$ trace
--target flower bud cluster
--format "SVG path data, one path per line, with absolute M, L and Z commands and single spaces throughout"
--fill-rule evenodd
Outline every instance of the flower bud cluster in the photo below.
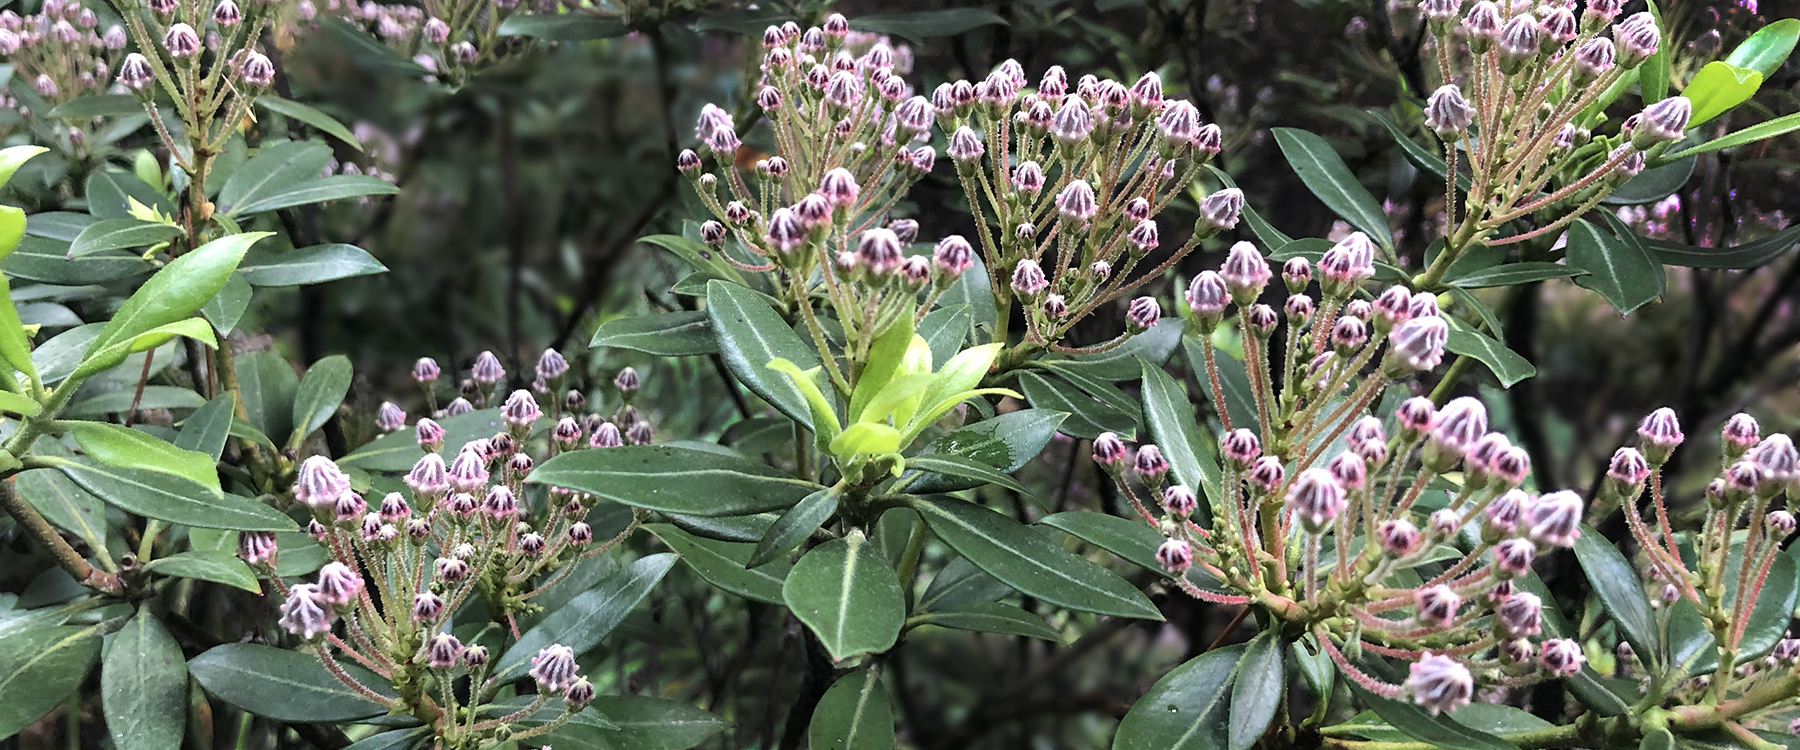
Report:
M 14 67 L 13 77 L 29 84 L 30 91 L 40 99 L 43 115 L 58 104 L 86 95 L 102 93 L 111 85 L 125 55 L 127 35 L 123 26 L 114 24 L 102 29 L 95 11 L 74 0 L 47 0 L 35 13 L 22 16 L 12 10 L 0 11 L 0 59 Z M 14 99 L 11 104 L 23 115 L 29 115 L 32 104 Z
M 331 555 L 313 582 L 283 586 L 280 625 L 292 634 L 316 643 L 323 659 L 334 659 L 333 651 L 399 680 L 415 678 L 415 670 L 468 671 L 479 685 L 489 666 L 486 649 L 462 644 L 450 631 L 472 595 L 486 603 L 487 616 L 503 626 L 535 610 L 530 599 L 562 580 L 571 565 L 612 548 L 624 535 L 598 543 L 586 517 L 599 498 L 582 493 L 524 483 L 536 464 L 562 450 L 611 447 L 653 439 L 649 426 L 626 401 L 641 381 L 629 367 L 615 378 L 621 404 L 610 420 L 580 410 L 587 400 L 574 390 L 542 407 L 531 390 L 513 390 L 498 409 L 504 430 L 454 446 L 445 445 L 447 429 L 432 418 L 421 418 L 411 428 L 421 447 L 420 457 L 399 482 L 404 488 L 376 499 L 330 458 L 315 455 L 300 462 L 290 490 L 294 501 L 311 512 L 307 530 Z M 560 695 L 572 712 L 593 698 L 593 687 L 575 674 L 574 652 L 552 644 L 534 659 L 529 673 L 543 697 Z M 272 535 L 246 533 L 240 537 L 240 556 L 271 577 L 277 555 Z M 537 374 L 546 385 L 559 386 L 571 368 L 559 354 L 550 350 L 538 359 Z M 387 402 L 376 419 L 384 431 L 408 430 L 403 409 Z M 484 352 L 471 379 L 495 383 L 504 377 L 497 358 Z M 429 387 L 443 373 L 434 361 L 422 358 L 413 368 L 414 378 Z M 379 643 L 363 636 L 368 633 L 384 634 Z

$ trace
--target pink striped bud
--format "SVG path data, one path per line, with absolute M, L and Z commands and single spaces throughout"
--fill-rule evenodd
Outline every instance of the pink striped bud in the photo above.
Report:
M 1536 552 L 1534 543 L 1524 539 L 1510 539 L 1496 544 L 1494 554 L 1495 570 L 1503 579 L 1526 575 L 1529 571 Z
M 1220 442 L 1220 451 L 1229 464 L 1236 470 L 1242 470 L 1249 467 L 1262 453 L 1259 438 L 1249 429 L 1239 428 L 1228 432 Z
M 1566 677 L 1580 672 L 1587 659 L 1577 643 L 1569 639 L 1551 639 L 1543 642 L 1539 656 L 1539 662 L 1545 671 L 1556 677 Z
M 1678 418 L 1672 409 L 1663 406 L 1640 420 L 1637 431 L 1643 442 L 1645 455 L 1652 466 L 1659 466 L 1667 460 L 1672 451 L 1684 441 L 1685 437 L 1681 430 Z
M 1303 527 L 1310 533 L 1318 533 L 1338 517 L 1346 505 L 1344 489 L 1328 470 L 1313 468 L 1301 472 L 1290 487 L 1285 498 L 1285 506 L 1295 513 Z
M 1167 539 L 1158 549 L 1156 553 L 1156 559 L 1166 571 L 1174 575 L 1183 575 L 1192 565 L 1192 549 L 1188 542 L 1178 539 Z
M 1528 538 L 1542 547 L 1572 547 L 1580 535 L 1580 525 L 1583 509 L 1583 502 L 1580 496 L 1573 492 L 1564 490 L 1543 495 L 1526 505 L 1523 520 Z
M 1440 584 L 1423 588 L 1415 592 L 1414 601 L 1417 612 L 1417 619 L 1424 627 L 1439 628 L 1446 627 L 1455 619 L 1457 611 L 1463 603 L 1463 598 L 1452 590 L 1449 586 Z
M 1132 333 L 1140 333 L 1154 327 L 1161 320 L 1161 313 L 1160 306 L 1154 298 L 1146 296 L 1134 299 L 1129 305 L 1127 311 L 1127 330 Z
M 1282 483 L 1285 477 L 1285 470 L 1280 460 L 1272 456 L 1265 456 L 1258 459 L 1252 466 L 1248 476 L 1250 483 L 1263 492 L 1271 492 Z
M 1016 265 L 1011 278 L 1011 289 L 1022 298 L 1034 298 L 1048 286 L 1048 281 L 1038 263 L 1030 259 L 1022 259 Z
M 1425 652 L 1421 660 L 1411 665 L 1406 687 L 1412 695 L 1414 701 L 1433 715 L 1453 710 L 1469 704 L 1473 691 L 1473 678 L 1467 667 L 1449 657 Z
M 1105 432 L 1097 436 L 1093 442 L 1091 451 L 1093 460 L 1110 472 L 1116 473 L 1121 468 L 1126 452 L 1126 447 L 1116 434 L 1111 432 Z
M 1411 522 L 1404 519 L 1393 519 L 1382 523 L 1377 529 L 1376 537 L 1380 541 L 1383 552 L 1389 556 L 1398 558 L 1409 554 L 1419 543 L 1421 535 Z
M 1165 512 L 1178 519 L 1184 519 L 1190 516 L 1197 507 L 1197 500 L 1194 494 L 1186 487 L 1182 485 L 1172 485 L 1165 489 L 1162 495 L 1162 501 Z
M 1162 480 L 1169 470 L 1169 465 L 1157 446 L 1147 444 L 1142 446 L 1137 450 L 1134 460 L 1134 470 L 1146 486 L 1153 488 L 1159 487 Z
M 1538 634 L 1541 630 L 1542 601 L 1536 596 L 1527 592 L 1517 592 L 1500 602 L 1495 608 L 1494 622 L 1497 628 L 1506 638 L 1522 638 Z M 1529 552 L 1527 552 L 1527 567 L 1529 567 Z
M 1220 269 L 1220 275 L 1226 283 L 1234 302 L 1241 306 L 1252 304 L 1261 293 L 1272 273 L 1267 263 L 1254 245 L 1248 242 L 1238 242 L 1231 247 L 1228 257 Z

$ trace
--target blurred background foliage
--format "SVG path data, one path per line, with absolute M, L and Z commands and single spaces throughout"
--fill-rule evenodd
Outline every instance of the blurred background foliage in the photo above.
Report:
M 635 242 L 645 234 L 686 232 L 702 213 L 672 165 L 702 104 L 716 101 L 747 122 L 746 73 L 759 57 L 758 34 L 773 18 L 817 22 L 825 5 L 633 0 L 583 9 L 624 20 L 625 34 L 507 57 L 453 89 L 339 34 L 272 35 L 287 51 L 278 88 L 351 124 L 365 151 L 333 141 L 338 161 L 392 174 L 404 189 L 393 199 L 297 212 L 291 232 L 312 242 L 347 241 L 371 251 L 391 272 L 261 295 L 249 323 L 300 364 L 341 352 L 358 364 L 347 431 L 354 442 L 384 398 L 419 412 L 406 369 L 420 355 L 465 368 L 480 350 L 496 350 L 516 378 L 546 345 L 564 350 L 594 393 L 628 364 L 645 375 L 637 403 L 657 425 L 658 439 L 715 439 L 753 450 L 761 421 L 710 358 L 657 359 L 616 350 L 585 351 L 594 327 L 618 316 L 695 307 L 699 300 L 670 290 L 681 272 L 662 251 Z M 1415 169 L 1369 110 L 1387 110 L 1417 122 L 1421 33 L 1410 0 L 1002 0 L 979 6 L 856 0 L 829 6 L 853 19 L 916 12 L 913 87 L 984 75 L 997 61 L 1015 57 L 1033 78 L 1050 64 L 1127 81 L 1152 70 L 1227 133 L 1219 166 L 1235 177 L 1254 207 L 1289 236 L 1335 238 L 1349 230 L 1297 180 L 1268 131 L 1278 125 L 1324 134 L 1389 213 L 1402 256 L 1417 270 L 1443 211 L 1441 183 Z M 1503 391 L 1484 371 L 1468 381 L 1532 451 L 1538 487 L 1588 487 L 1643 412 L 1673 405 L 1698 435 L 1749 404 L 1769 432 L 1799 426 L 1800 263 L 1790 244 L 1759 269 L 1670 267 L 1666 297 L 1626 318 L 1568 281 L 1533 282 L 1502 311 L 1505 342 L 1537 365 L 1538 375 Z M 903 739 L 915 748 L 1101 747 L 1130 703 L 1170 667 L 1234 635 L 1236 610 L 1173 597 L 1159 602 L 1170 622 L 1061 623 L 1072 644 L 925 628 L 889 667 Z M 786 611 L 720 593 L 680 567 L 597 656 L 589 671 L 612 674 L 606 691 L 645 691 L 692 703 L 732 723 L 708 747 L 788 747 L 805 733 L 787 714 L 806 677 L 805 639 Z M 1642 232 L 1693 246 L 1732 247 L 1791 226 L 1800 215 L 1800 137 L 1791 134 L 1746 148 L 1704 155 L 1679 191 L 1656 204 L 1613 208 Z M 1765 22 L 1800 16 L 1800 0 L 1679 0 L 1668 4 L 1678 82 Z M 1060 439 L 1020 475 L 1053 510 L 1115 506 L 1080 441 Z M 971 220 L 953 177 L 940 168 L 901 207 L 920 221 L 922 239 L 960 231 Z M 1750 105 L 1708 126 L 1722 132 L 1800 110 L 1800 63 L 1790 62 L 1766 81 Z M 12 741 L 25 748 L 101 746 L 102 736 L 69 736 L 84 707 L 73 706 Z M 237 748 L 249 718 L 223 708 L 221 717 L 189 732 L 189 747 Z M 1177 281 L 1219 263 L 1222 253 L 1197 253 L 1153 292 L 1171 305 Z M 14 552 L 0 560 L 0 585 L 18 592 L 34 574 Z M 1108 338 L 1123 326 L 1123 309 L 1089 319 L 1089 340 Z M 1525 705 L 1552 714 L 1564 704 L 1556 694 L 1519 697 Z M 1164 227 L 1191 225 L 1192 202 L 1170 208 Z M 348 738 L 325 732 L 292 741 L 338 747 Z M 1252 236 L 1243 226 L 1208 243 L 1218 248 Z M 1551 586 L 1580 586 L 1580 575 L 1549 576 Z M 1046 511 L 1012 497 L 1022 518 Z M 632 542 L 648 551 L 659 542 L 642 534 Z M 14 121 L 14 141 L 30 138 Z

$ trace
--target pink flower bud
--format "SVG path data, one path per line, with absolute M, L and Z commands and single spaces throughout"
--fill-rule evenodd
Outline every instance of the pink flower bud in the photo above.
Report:
M 1765 516 L 1764 525 L 1771 538 L 1780 541 L 1793 533 L 1796 527 L 1796 520 L 1793 514 L 1785 510 L 1777 510 L 1769 513 Z
M 1172 485 L 1165 489 L 1162 495 L 1163 506 L 1166 512 L 1179 519 L 1184 519 L 1191 515 L 1197 507 L 1197 500 L 1194 494 L 1186 487 L 1182 485 Z
M 541 650 L 532 660 L 532 667 L 528 672 L 541 691 L 549 693 L 559 692 L 574 683 L 577 667 L 573 650 L 560 644 L 554 644 Z
M 1491 0 L 1482 0 L 1472 6 L 1465 16 L 1463 23 L 1470 41 L 1470 47 L 1477 54 L 1484 53 L 1499 36 L 1504 19 L 1498 6 Z
M 1299 295 L 1305 291 L 1313 276 L 1310 262 L 1304 257 L 1297 256 L 1287 260 L 1283 265 L 1282 274 L 1284 282 L 1291 295 Z
M 1524 539 L 1511 539 L 1501 542 L 1495 546 L 1494 556 L 1496 572 L 1502 574 L 1503 578 L 1522 576 L 1529 573 L 1536 552 L 1534 543 Z M 1535 609 L 1536 602 L 1535 597 L 1533 603 Z M 1531 633 L 1519 633 L 1526 636 Z
M 1360 455 L 1353 452 L 1345 452 L 1339 454 L 1330 461 L 1327 467 L 1333 477 L 1347 490 L 1353 490 L 1360 489 L 1365 485 L 1367 477 L 1367 467 Z
M 1173 100 L 1163 107 L 1155 122 L 1164 144 L 1171 152 L 1189 146 L 1198 135 L 1202 125 L 1199 112 L 1191 102 L 1183 100 Z
M 1428 100 L 1425 109 L 1425 125 L 1447 141 L 1455 140 L 1472 123 L 1474 111 L 1455 84 L 1446 84 L 1435 91 Z
M 1055 204 L 1060 214 L 1065 218 L 1084 224 L 1094 217 L 1098 210 L 1095 193 L 1092 188 L 1085 180 L 1077 179 L 1070 182 L 1056 197 Z
M 831 205 L 840 207 L 847 206 L 855 202 L 860 192 L 860 187 L 847 169 L 840 167 L 828 171 L 821 180 L 818 191 Z
M 1238 188 L 1226 188 L 1208 195 L 1200 201 L 1199 208 L 1200 217 L 1197 222 L 1196 231 L 1209 236 L 1236 226 L 1245 203 L 1243 193 Z
M 527 427 L 542 416 L 542 412 L 534 397 L 529 391 L 521 389 L 513 392 L 502 406 L 501 413 L 504 419 L 508 424 L 518 427 Z
M 1433 430 L 1437 423 L 1437 411 L 1430 399 L 1423 397 L 1414 397 L 1405 401 L 1396 411 L 1396 420 L 1403 433 L 1413 435 L 1422 434 Z
M 282 628 L 309 641 L 331 631 L 330 616 L 323 606 L 316 586 L 312 584 L 297 584 L 289 587 L 289 594 L 280 607 L 281 614 L 278 623 Z
M 1637 431 L 1643 442 L 1646 456 L 1653 467 L 1662 464 L 1677 446 L 1683 442 L 1685 437 L 1681 430 L 1678 418 L 1672 409 L 1664 407 L 1654 411 L 1640 421 Z
M 1280 460 L 1273 456 L 1265 456 L 1258 459 L 1252 466 L 1248 476 L 1250 483 L 1263 492 L 1271 492 L 1282 483 L 1285 477 L 1285 470 Z
M 1376 537 L 1380 541 L 1383 552 L 1392 557 L 1401 557 L 1411 552 L 1417 545 L 1421 535 L 1411 522 L 1404 519 L 1393 519 L 1382 523 L 1377 529 Z
M 1368 339 L 1366 325 L 1358 318 L 1347 316 L 1342 316 L 1333 325 L 1330 334 L 1330 339 L 1334 350 L 1342 356 L 1348 356 L 1363 345 Z
M 1304 528 L 1311 533 L 1318 533 L 1337 518 L 1347 503 L 1343 487 L 1332 473 L 1324 469 L 1312 468 L 1301 472 L 1289 488 L 1285 500 L 1286 507 L 1295 513 Z
M 1057 141 L 1064 146 L 1073 146 L 1085 140 L 1095 127 L 1087 104 L 1078 96 L 1068 96 L 1063 99 L 1051 123 L 1050 132 Z
M 379 507 L 379 517 L 385 522 L 395 522 L 405 518 L 411 514 L 411 509 L 399 492 L 394 492 L 385 495 Z
M 1640 125 L 1632 132 L 1632 144 L 1641 150 L 1647 150 L 1656 144 L 1681 139 L 1692 114 L 1691 100 L 1684 96 L 1672 96 L 1649 105 L 1643 110 Z
M 1605 38 L 1594 38 L 1582 44 L 1575 49 L 1570 81 L 1577 85 L 1584 85 L 1594 82 L 1613 68 L 1616 64 L 1617 54 L 1614 42 Z
M 1220 442 L 1220 452 L 1235 469 L 1241 470 L 1251 465 L 1262 453 L 1259 439 L 1254 432 L 1248 429 L 1240 428 L 1227 433 Z
M 1577 643 L 1569 639 L 1551 639 L 1543 642 L 1540 650 L 1539 661 L 1544 670 L 1556 677 L 1566 677 L 1580 672 L 1587 659 Z
M 1414 701 L 1434 715 L 1468 705 L 1473 692 L 1473 678 L 1467 667 L 1450 657 L 1425 652 L 1421 660 L 1411 665 L 1406 686 L 1411 693 Z
M 1618 63 L 1627 69 L 1635 68 L 1657 52 L 1661 41 L 1661 34 L 1652 15 L 1647 12 L 1640 12 L 1624 20 L 1614 27 L 1613 36 L 1618 49 Z
M 1271 275 L 1269 266 L 1253 244 L 1246 242 L 1238 242 L 1231 247 L 1228 257 L 1220 269 L 1220 275 L 1224 280 L 1234 301 L 1240 305 L 1249 305 L 1259 296 Z
M 1011 178 L 1013 188 L 1028 196 L 1034 196 L 1043 189 L 1045 181 L 1045 176 L 1038 162 L 1027 160 L 1014 167 Z
M 1525 505 L 1523 520 L 1528 538 L 1539 546 L 1571 548 L 1580 535 L 1580 523 L 1583 510 L 1583 502 L 1580 496 L 1573 492 L 1565 490 L 1546 494 Z
M 1518 592 L 1502 600 L 1495 608 L 1494 621 L 1497 629 L 1508 638 L 1521 638 L 1538 634 L 1541 630 L 1542 603 L 1538 596 L 1525 592 Z M 1530 552 L 1526 551 L 1526 566 L 1528 569 Z M 1524 542 L 1526 547 L 1530 546 L 1528 542 Z
M 1011 288 L 1020 296 L 1024 298 L 1034 298 L 1048 286 L 1048 281 L 1038 263 L 1030 259 L 1022 259 L 1017 263 L 1011 278 Z
M 1401 367 L 1411 371 L 1428 371 L 1437 367 L 1441 362 L 1448 335 L 1448 325 L 1439 317 L 1428 317 L 1409 320 L 1395 327 L 1388 335 L 1389 357 L 1394 363 L 1396 368 Z
M 1740 455 L 1754 447 L 1761 439 L 1759 425 L 1755 418 L 1747 414 L 1739 413 L 1730 418 L 1722 428 L 1721 435 L 1729 454 Z
M 1640 487 L 1647 478 L 1651 470 L 1643 455 L 1633 448 L 1622 447 L 1614 453 L 1609 463 L 1608 478 L 1628 487 Z
M 173 58 L 180 59 L 192 56 L 200 50 L 201 42 L 193 27 L 185 23 L 175 23 L 169 29 L 163 40 L 164 47 Z
M 273 566 L 278 554 L 277 542 L 273 532 L 264 532 L 245 531 L 239 533 L 238 544 L 238 556 L 246 563 L 253 566 Z
M 1133 333 L 1140 333 L 1157 325 L 1161 318 L 1160 304 L 1152 297 L 1144 296 L 1132 300 L 1127 309 L 1127 330 Z
M 1163 478 L 1169 470 L 1169 464 L 1163 456 L 1157 446 L 1147 444 L 1140 447 L 1136 453 L 1134 460 L 1134 469 L 1146 486 L 1153 488 L 1159 487 Z
M 1066 72 L 1060 65 L 1053 65 L 1046 70 L 1038 85 L 1037 92 L 1041 97 L 1051 99 L 1059 99 L 1066 95 L 1068 83 Z
M 350 490 L 350 479 L 332 460 L 324 456 L 311 456 L 302 462 L 293 485 L 294 496 L 297 501 L 314 509 L 329 508 L 335 505 L 338 498 Z
M 1786 434 L 1776 433 L 1764 439 L 1750 451 L 1749 455 L 1766 477 L 1782 483 L 1795 477 L 1796 462 L 1800 462 L 1800 456 L 1790 438 Z
M 1105 432 L 1097 436 L 1093 442 L 1091 452 L 1094 461 L 1111 472 L 1115 472 L 1120 469 L 1126 452 L 1126 447 L 1116 434 L 1111 432 Z
M 1502 67 L 1509 72 L 1516 72 L 1539 53 L 1540 30 L 1536 18 L 1527 12 L 1514 16 L 1504 24 L 1499 34 L 1497 45 L 1501 54 Z
M 333 561 L 325 564 L 319 571 L 317 585 L 318 598 L 321 602 L 337 605 L 346 605 L 353 601 L 364 588 L 362 577 L 342 562 Z
M 1329 297 L 1348 297 L 1362 282 L 1374 276 L 1375 244 L 1364 233 L 1354 231 L 1325 252 L 1318 264 L 1318 271 L 1325 294 Z
M 1147 252 L 1156 248 L 1160 244 L 1158 226 L 1154 220 L 1145 219 L 1138 222 L 1128 234 L 1126 239 L 1138 252 Z
M 1054 293 L 1046 296 L 1042 308 L 1049 319 L 1056 320 L 1063 318 L 1068 314 L 1069 308 L 1063 295 Z
M 1158 549 L 1156 553 L 1156 560 L 1163 566 L 1164 570 L 1174 575 L 1183 575 L 1192 565 L 1192 549 L 1188 542 L 1178 539 L 1167 539 Z

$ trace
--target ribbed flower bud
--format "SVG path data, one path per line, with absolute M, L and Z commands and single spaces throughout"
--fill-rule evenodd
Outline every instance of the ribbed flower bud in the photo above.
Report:
M 1034 298 L 1049 285 L 1043 271 L 1036 261 L 1029 259 L 1022 259 L 1016 265 L 1011 278 L 1011 288 L 1019 296 L 1023 298 Z
M 274 67 L 272 62 L 267 56 L 260 52 L 252 50 L 245 55 L 236 69 L 239 79 L 249 86 L 256 87 L 268 86 L 273 82 L 274 74 Z
M 193 27 L 185 23 L 177 22 L 170 27 L 163 40 L 163 45 L 172 58 L 181 59 L 192 56 L 200 50 L 201 42 Z
M 238 544 L 238 556 L 246 563 L 254 567 L 273 567 L 278 555 L 277 539 L 272 532 L 243 531 L 239 533 Z
M 1450 657 L 1425 652 L 1420 660 L 1412 664 L 1406 686 L 1414 701 L 1433 715 L 1454 710 L 1468 704 L 1473 694 L 1473 678 L 1467 667 Z
M 1092 458 L 1095 462 L 1112 473 L 1116 473 L 1121 469 L 1126 452 L 1126 447 L 1116 434 L 1111 432 L 1100 433 L 1094 440 L 1091 449 Z
M 1536 553 L 1535 545 L 1531 541 L 1524 539 L 1508 539 L 1497 544 L 1494 549 L 1495 570 L 1504 579 L 1526 575 L 1529 572 Z M 1536 632 L 1535 627 L 1531 633 L 1515 633 L 1519 635 L 1530 635 Z M 1532 607 L 1536 609 L 1536 602 L 1534 598 Z
M 1163 477 L 1168 473 L 1169 465 L 1157 446 L 1147 444 L 1140 447 L 1136 453 L 1133 464 L 1134 470 L 1146 486 L 1153 488 L 1159 487 Z
M 1347 503 L 1344 489 L 1330 472 L 1324 469 L 1312 468 L 1301 472 L 1289 488 L 1285 500 L 1286 507 L 1295 513 L 1303 527 L 1310 533 L 1318 533 L 1337 518 Z
M 1066 147 L 1075 145 L 1085 141 L 1095 128 L 1087 103 L 1078 96 L 1068 96 L 1063 99 L 1050 126 L 1051 135 L 1061 144 Z
M 1188 542 L 1178 539 L 1167 539 L 1158 549 L 1156 553 L 1156 559 L 1166 571 L 1174 575 L 1180 575 L 1186 572 L 1192 565 L 1192 549 Z
M 1098 210 L 1097 200 L 1093 189 L 1086 180 L 1077 179 L 1072 181 L 1056 196 L 1055 205 L 1062 217 L 1073 221 L 1083 226 L 1094 217 Z
M 1640 150 L 1646 150 L 1659 143 L 1676 140 L 1682 137 L 1692 114 L 1691 100 L 1684 96 L 1673 96 L 1651 104 L 1644 109 L 1639 126 L 1632 132 L 1632 143 Z
M 1224 278 L 1214 271 L 1204 271 L 1197 275 L 1187 290 L 1186 298 L 1190 308 L 1200 319 L 1203 332 L 1210 333 L 1222 317 L 1224 310 L 1231 298 L 1230 291 Z
M 1236 188 L 1227 188 L 1210 194 L 1201 200 L 1199 206 L 1199 217 L 1196 222 L 1195 232 L 1205 237 L 1210 237 L 1221 231 L 1234 228 L 1238 222 L 1245 203 L 1242 191 Z
M 1424 112 L 1426 125 L 1446 141 L 1454 141 L 1466 130 L 1473 120 L 1474 109 L 1463 96 L 1459 88 L 1454 84 L 1446 84 L 1435 91 L 1428 100 Z
M 1162 501 L 1165 511 L 1177 519 L 1184 519 L 1190 516 L 1197 507 L 1197 500 L 1193 492 L 1183 485 L 1172 485 L 1165 489 L 1162 495 Z
M 321 601 L 334 605 L 346 605 L 352 602 L 363 589 L 364 585 L 363 578 L 348 566 L 340 562 L 333 561 L 327 563 L 319 570 L 317 584 L 318 597 Z
M 1368 340 L 1367 327 L 1360 319 L 1348 316 L 1342 316 L 1334 323 L 1330 332 L 1330 339 L 1334 350 L 1341 356 L 1348 356 L 1357 350 Z
M 1241 306 L 1251 304 L 1259 297 L 1272 273 L 1267 263 L 1254 245 L 1248 242 L 1238 242 L 1231 247 L 1228 257 L 1220 269 L 1220 275 L 1224 280 L 1234 302 Z
M 534 397 L 528 390 L 521 389 L 513 392 L 504 403 L 501 409 L 501 415 L 507 423 L 516 427 L 528 427 L 542 416 L 542 412 Z
M 1154 220 L 1145 219 L 1138 222 L 1127 235 L 1127 241 L 1138 253 L 1145 253 L 1156 248 L 1160 243 L 1158 226 Z
M 1144 296 L 1132 300 L 1127 309 L 1127 330 L 1132 333 L 1140 333 L 1155 326 L 1161 320 L 1161 311 L 1159 303 L 1152 297 Z
M 428 623 L 435 620 L 442 612 L 445 605 L 441 597 L 428 591 L 418 593 L 414 598 L 411 607 L 411 615 L 413 623 Z
M 280 607 L 279 625 L 288 632 L 310 641 L 331 630 L 330 615 L 322 605 L 317 588 L 314 584 L 297 584 L 289 587 L 288 596 Z
M 1234 470 L 1242 470 L 1248 467 L 1262 455 L 1260 441 L 1255 433 L 1249 429 L 1239 428 L 1227 433 L 1220 441 L 1220 452 Z
M 1571 547 L 1579 537 L 1583 505 L 1581 497 L 1573 492 L 1565 490 L 1543 495 L 1525 505 L 1522 521 L 1525 526 L 1527 537 L 1541 547 Z
M 560 692 L 573 683 L 576 677 L 577 667 L 573 650 L 560 644 L 554 644 L 541 650 L 532 660 L 532 667 L 528 672 L 541 691 L 548 693 Z
M 1318 264 L 1318 271 L 1325 296 L 1342 298 L 1350 296 L 1361 283 L 1374 275 L 1374 260 L 1377 248 L 1367 235 L 1360 232 L 1353 232 L 1325 252 Z
M 1614 26 L 1613 34 L 1618 53 L 1618 63 L 1627 70 L 1635 68 L 1657 52 L 1661 41 L 1661 33 L 1652 15 L 1647 12 L 1639 12 Z
M 1334 457 L 1327 465 L 1327 469 L 1342 487 L 1348 490 L 1355 490 L 1363 488 L 1367 480 L 1367 467 L 1360 455 L 1354 452 L 1343 452 Z
M 1576 48 L 1571 70 L 1571 83 L 1577 86 L 1584 86 L 1597 80 L 1615 66 L 1617 55 L 1614 43 L 1607 38 L 1593 38 Z
M 1549 639 L 1542 643 L 1539 656 L 1539 661 L 1544 670 L 1555 677 L 1566 677 L 1580 672 L 1586 659 L 1579 645 L 1571 639 Z
M 1463 603 L 1463 598 L 1446 585 L 1441 584 L 1422 588 L 1415 592 L 1414 599 L 1418 622 L 1423 626 L 1437 628 L 1447 627 L 1455 618 L 1457 611 Z
M 1499 36 L 1504 19 L 1498 6 L 1491 0 L 1482 0 L 1473 5 L 1465 16 L 1463 23 L 1468 37 L 1470 50 L 1476 54 L 1482 54 L 1490 50 Z
M 324 456 L 311 456 L 301 463 L 292 488 L 295 500 L 314 509 L 316 514 L 321 508 L 332 508 L 339 497 L 348 492 L 351 484 L 349 477 L 330 459 Z
M 142 54 L 134 52 L 127 55 L 120 65 L 117 81 L 132 91 L 141 91 L 154 80 L 154 75 L 148 60 Z
M 1408 320 L 1395 327 L 1388 335 L 1389 352 L 1387 356 L 1397 374 L 1403 375 L 1415 371 L 1428 371 L 1436 368 L 1441 362 L 1448 335 L 1448 326 L 1440 317 L 1428 317 Z
M 1665 407 L 1656 410 L 1642 419 L 1636 429 L 1642 440 L 1646 457 L 1652 466 L 1659 466 L 1667 460 L 1672 451 L 1684 441 L 1685 437 L 1681 430 L 1678 418 L 1672 409 Z
M 1418 530 L 1411 522 L 1404 519 L 1393 519 L 1384 522 L 1377 528 L 1376 537 L 1381 544 L 1381 548 L 1386 555 L 1397 558 L 1409 554 L 1419 543 L 1421 536 Z
M 1541 35 L 1536 18 L 1527 12 L 1513 17 L 1503 25 L 1497 41 L 1502 69 L 1509 74 L 1516 73 L 1537 57 L 1539 51 L 1539 40 Z
M 1165 154 L 1179 154 L 1181 150 L 1191 145 L 1199 133 L 1202 126 L 1199 113 L 1193 104 L 1185 100 L 1173 100 L 1163 107 L 1155 122 L 1162 139 L 1162 144 Z

